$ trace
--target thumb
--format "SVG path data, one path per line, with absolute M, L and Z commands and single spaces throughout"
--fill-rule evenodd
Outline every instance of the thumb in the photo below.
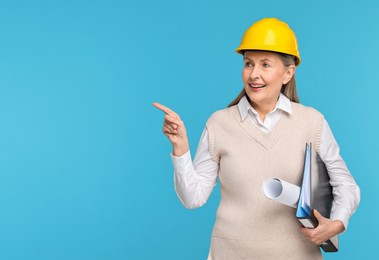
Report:
M 315 208 L 313 211 L 314 215 L 319 222 L 320 223 L 324 222 L 325 220 L 325 219 Z

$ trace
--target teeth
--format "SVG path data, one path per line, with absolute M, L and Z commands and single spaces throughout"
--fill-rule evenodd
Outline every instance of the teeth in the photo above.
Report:
M 255 85 L 251 84 L 249 85 L 253 88 L 262 88 L 266 86 L 264 85 Z

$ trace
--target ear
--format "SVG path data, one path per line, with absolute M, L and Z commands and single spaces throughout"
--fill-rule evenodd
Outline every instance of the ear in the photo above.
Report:
M 290 65 L 287 69 L 285 73 L 285 76 L 283 81 L 283 85 L 287 84 L 292 78 L 294 75 L 296 70 L 296 66 L 294 65 Z

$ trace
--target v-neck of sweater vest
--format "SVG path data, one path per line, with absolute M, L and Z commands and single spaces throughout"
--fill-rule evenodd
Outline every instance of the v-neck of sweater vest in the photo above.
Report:
M 283 135 L 285 134 L 290 127 L 293 120 L 291 120 L 292 115 L 286 113 L 282 113 L 280 118 L 278 121 L 270 131 L 266 133 L 262 131 L 248 119 L 242 120 L 240 113 L 237 106 L 232 106 L 234 107 L 230 107 L 230 112 L 238 124 L 247 134 L 249 136 L 262 145 L 265 149 L 269 149 L 278 142 Z M 295 111 L 292 112 L 295 113 Z

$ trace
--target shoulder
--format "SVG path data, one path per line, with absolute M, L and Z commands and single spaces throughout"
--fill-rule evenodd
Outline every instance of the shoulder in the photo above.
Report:
M 240 117 L 241 118 L 237 105 L 216 111 L 209 117 L 207 122 L 206 125 L 208 129 L 208 130 L 215 129 L 213 130 L 219 129 L 223 129 L 227 131 L 233 129 L 238 121 L 240 121 Z
M 312 107 L 306 106 L 302 104 L 293 102 L 291 102 L 291 105 L 293 110 L 293 114 L 295 115 L 299 115 L 309 117 L 314 117 L 320 119 L 324 119 L 324 118 L 323 114 L 314 108 Z
M 309 134 L 311 142 L 315 144 L 315 147 L 318 153 L 320 151 L 321 139 L 323 129 L 325 120 L 323 114 L 317 110 L 311 107 L 296 103 L 291 102 L 292 107 L 293 111 L 293 116 L 300 126 L 302 126 L 305 132 Z
M 238 109 L 237 105 L 236 105 L 223 109 L 215 111 L 209 118 L 208 121 L 215 121 L 224 120 L 229 118 L 232 117 L 239 112 Z

